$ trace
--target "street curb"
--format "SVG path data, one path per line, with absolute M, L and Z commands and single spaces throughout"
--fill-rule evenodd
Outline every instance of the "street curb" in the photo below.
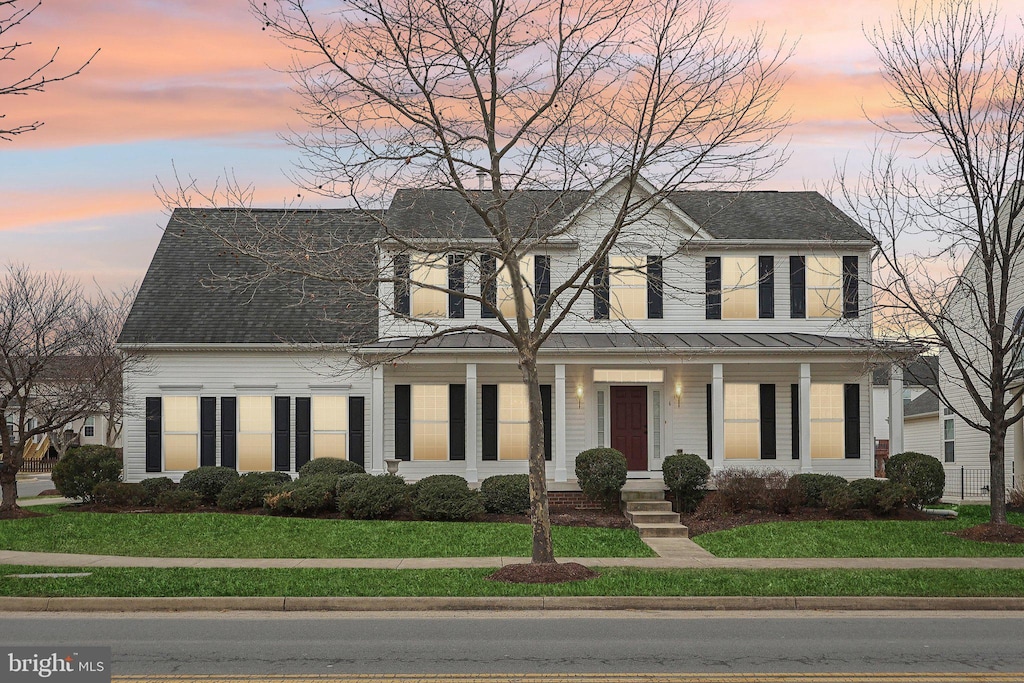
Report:
M 0 612 L 92 612 L 301 611 L 363 612 L 370 611 L 568 611 L 608 610 L 679 611 L 824 611 L 1024 611 L 1024 598 L 909 597 L 865 596 L 835 597 L 809 596 L 718 596 L 644 596 L 624 597 L 612 596 L 574 597 L 226 597 L 66 598 L 0 597 Z

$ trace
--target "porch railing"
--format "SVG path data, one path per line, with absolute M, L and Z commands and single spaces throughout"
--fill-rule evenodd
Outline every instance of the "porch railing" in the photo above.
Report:
M 48 473 L 52 471 L 52 467 L 58 460 L 54 458 L 33 458 L 29 459 L 25 459 L 22 466 L 19 471 L 26 473 Z

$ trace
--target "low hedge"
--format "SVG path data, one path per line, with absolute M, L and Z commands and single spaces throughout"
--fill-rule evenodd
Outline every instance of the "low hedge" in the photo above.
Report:
M 217 498 L 217 506 L 226 510 L 240 510 L 258 508 L 263 506 L 265 496 L 291 481 L 291 477 L 285 472 L 251 472 L 242 475 L 230 481 L 222 490 Z
M 292 516 L 312 516 L 333 509 L 335 505 L 335 492 L 338 477 L 330 474 L 315 474 L 283 484 L 277 489 L 267 493 L 264 500 L 265 507 L 272 514 Z
M 834 491 L 844 489 L 848 486 L 846 479 L 838 475 L 814 473 L 802 473 L 793 475 L 789 479 L 788 486 L 796 492 L 800 497 L 803 505 L 819 508 L 826 507 L 826 500 Z
M 433 475 L 425 478 L 416 483 L 412 497 L 412 512 L 422 519 L 437 521 L 468 521 L 485 512 L 480 493 L 470 489 L 465 479 L 456 475 Z
M 365 472 L 364 468 L 360 465 L 354 462 L 337 458 L 324 457 L 311 460 L 303 465 L 298 470 L 298 477 L 301 479 L 307 477 L 325 474 L 337 477 L 353 473 L 361 473 Z
M 104 481 L 96 485 L 92 495 L 92 500 L 98 504 L 121 508 L 129 508 L 144 505 L 147 498 L 147 492 L 139 483 L 115 482 Z
M 162 492 L 173 490 L 177 485 L 168 477 L 155 477 L 142 480 L 140 484 L 145 493 L 144 505 L 155 505 L 157 499 Z
M 408 487 L 402 478 L 395 475 L 383 474 L 364 477 L 357 475 L 347 475 L 354 478 L 349 488 L 338 496 L 338 509 L 353 519 L 389 519 L 407 506 L 408 500 Z
M 480 490 L 484 507 L 487 512 L 498 514 L 524 514 L 530 510 L 529 474 L 512 474 L 510 475 L 498 475 L 486 478 L 481 483 Z
M 238 478 L 238 473 L 231 468 L 216 466 L 203 466 L 186 472 L 182 477 L 179 483 L 179 489 L 196 493 L 202 503 L 209 505 L 215 504 L 219 495 L 228 483 Z
M 156 507 L 171 512 L 188 512 L 194 510 L 199 507 L 202 501 L 198 494 L 193 491 L 178 487 L 160 493 L 156 499 L 155 503 Z

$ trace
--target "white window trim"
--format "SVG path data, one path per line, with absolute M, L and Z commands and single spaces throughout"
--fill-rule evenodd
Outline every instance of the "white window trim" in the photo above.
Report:
M 189 470 L 171 470 L 167 468 L 166 455 L 166 436 L 173 436 L 194 435 L 195 439 L 196 453 L 196 458 L 195 467 L 188 469 L 194 469 L 199 466 L 200 454 L 201 415 L 200 412 L 200 398 L 198 395 L 173 393 L 164 395 L 162 400 L 168 398 L 191 398 L 195 400 L 196 416 L 196 427 L 195 432 L 168 431 L 166 427 L 167 411 L 163 409 L 161 411 L 161 457 L 162 461 L 161 466 L 163 472 L 184 472 Z
M 833 255 L 821 256 L 808 254 L 805 258 L 805 305 L 807 318 L 817 320 L 840 320 L 843 316 L 843 261 L 842 256 Z M 829 259 L 837 261 L 838 284 L 834 286 L 812 286 L 810 283 L 811 259 L 819 263 L 824 259 Z M 815 316 L 811 314 L 811 300 L 812 292 L 831 290 L 835 291 L 836 315 Z
M 646 301 L 649 288 L 647 266 L 647 255 L 639 256 L 633 254 L 613 254 L 609 256 L 608 291 L 608 312 L 610 320 L 648 320 L 648 315 Z M 638 317 L 627 317 L 621 314 L 615 304 L 615 290 L 636 290 L 641 291 L 643 304 L 641 308 L 643 314 Z M 614 270 L 622 273 L 639 274 L 642 278 L 642 284 L 634 285 L 620 285 L 616 287 L 614 280 L 615 275 Z M 637 260 L 638 262 L 629 267 L 612 267 L 612 260 L 616 258 Z
M 510 420 L 502 418 L 502 401 L 503 387 L 508 386 L 526 386 L 512 382 L 498 383 L 498 418 L 497 422 L 498 428 L 498 460 L 508 462 L 524 462 L 529 460 L 529 451 L 525 459 L 503 459 L 501 455 L 503 451 L 502 446 L 505 432 L 503 425 L 527 425 L 527 449 L 529 449 L 529 438 L 528 434 L 529 426 L 529 418 L 528 409 L 529 395 L 527 390 L 526 402 L 527 400 L 527 414 L 525 420 Z
M 443 424 L 450 429 L 450 422 L 451 418 L 450 413 L 446 420 L 415 420 L 415 386 L 439 386 L 448 389 L 449 385 L 440 383 L 427 383 L 411 384 L 410 391 L 410 457 L 413 462 L 417 461 L 416 454 L 416 424 Z M 441 460 L 428 459 L 419 461 L 428 463 L 437 462 L 451 462 L 451 440 L 450 437 L 446 439 L 446 455 L 445 459 Z M 448 400 L 446 395 L 445 400 Z
M 722 320 L 759 320 L 761 315 L 759 289 L 760 285 L 759 256 L 722 256 L 721 315 Z M 726 265 L 727 260 L 748 259 L 753 261 L 752 271 L 754 276 L 753 282 L 748 285 L 727 285 L 725 281 Z M 754 313 L 752 317 L 739 317 L 727 316 L 726 311 L 729 303 L 727 298 L 728 294 L 752 289 L 754 296 Z
M 315 459 L 318 457 L 316 453 L 316 435 L 321 434 L 330 435 L 332 434 L 344 436 L 344 444 L 345 460 L 349 459 L 348 440 L 349 429 L 348 394 L 317 392 L 310 397 L 310 459 Z M 316 398 L 341 398 L 345 403 L 345 430 L 319 430 L 315 428 L 316 422 Z M 331 457 L 329 456 L 318 456 L 321 457 Z
M 944 416 L 942 423 L 942 452 L 943 456 L 942 460 L 944 464 L 948 464 L 955 463 L 956 450 L 955 429 L 955 420 L 953 416 Z M 947 459 L 946 450 L 946 444 L 952 444 L 953 449 L 952 458 Z M 946 438 L 946 425 L 947 423 L 951 424 L 953 433 L 951 438 Z
M 275 419 L 275 396 L 263 392 L 249 391 L 238 394 L 238 398 L 245 397 L 265 397 L 270 399 L 270 421 L 269 432 L 243 431 L 241 427 L 242 409 L 240 400 L 236 404 L 235 416 L 236 440 L 236 468 L 239 473 L 273 471 L 275 468 L 276 458 Z M 262 435 L 270 433 L 270 457 L 269 470 L 243 470 L 240 466 L 242 456 L 240 447 L 241 435 L 246 434 L 257 434 Z M 277 385 L 273 385 L 275 389 Z
M 749 460 L 760 459 L 762 449 L 760 427 L 761 420 L 760 407 L 760 396 L 757 391 L 755 395 L 757 399 L 757 418 L 728 418 L 727 409 L 723 411 L 723 422 L 724 426 L 723 433 L 725 440 L 723 447 L 724 458 L 727 460 Z M 755 431 L 756 438 L 755 457 L 751 458 L 728 458 L 728 433 L 730 424 L 756 424 L 758 427 Z M 741 386 L 745 385 L 758 387 L 758 383 L 748 382 L 725 382 L 723 385 L 725 405 L 728 406 L 728 394 L 730 386 Z
M 417 268 L 429 268 L 429 270 L 439 270 L 443 272 L 443 278 L 440 286 L 447 290 L 448 286 L 448 263 L 447 254 L 431 254 L 421 253 L 411 255 L 409 270 L 409 309 L 411 317 L 427 320 L 441 320 L 449 318 L 448 303 L 448 296 L 444 291 L 437 289 L 438 285 L 425 286 L 417 282 L 423 282 L 422 278 L 416 279 Z M 438 315 L 417 314 L 416 309 L 416 295 L 420 290 L 440 296 L 443 300 L 442 307 Z

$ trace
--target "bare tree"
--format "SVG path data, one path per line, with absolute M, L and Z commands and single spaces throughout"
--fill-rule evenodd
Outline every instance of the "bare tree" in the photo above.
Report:
M 245 231 L 212 227 L 228 249 L 260 264 L 239 286 L 257 286 L 263 279 L 286 277 L 336 284 L 370 297 L 381 309 L 381 340 L 416 332 L 417 345 L 453 331 L 493 335 L 510 347 L 528 389 L 530 490 L 534 562 L 554 563 L 548 512 L 538 351 L 567 317 L 593 317 L 592 300 L 580 298 L 625 271 L 644 271 L 647 262 L 607 267 L 609 252 L 628 248 L 628 237 L 658 240 L 666 257 L 679 249 L 680 231 L 639 235 L 652 213 L 676 191 L 688 187 L 740 187 L 772 175 L 785 154 L 774 143 L 788 116 L 773 109 L 788 52 L 783 44 L 769 45 L 762 30 L 742 39 L 729 36 L 725 6 L 717 0 L 534 0 L 469 3 L 451 0 L 338 0 L 333 12 L 317 12 L 307 0 L 283 0 L 251 4 L 257 18 L 295 52 L 292 72 L 305 103 L 301 112 L 308 131 L 293 137 L 302 154 L 296 180 L 305 191 L 348 199 L 377 229 L 295 232 L 274 226 L 249 221 Z M 533 276 L 523 272 L 524 257 L 570 239 L 582 244 L 575 263 L 542 297 L 533 291 Z M 396 305 L 414 287 L 478 304 L 493 322 L 447 319 Z M 422 190 L 445 190 L 456 203 L 452 211 L 423 220 Z M 225 202 L 181 182 L 168 204 L 184 206 Z M 430 277 L 432 263 L 449 258 L 465 270 L 465 287 Z M 591 201 L 600 204 L 604 219 L 596 224 L 573 210 Z M 228 201 L 245 204 L 251 195 L 231 184 Z M 211 230 L 206 211 L 190 213 L 193 225 Z M 380 213 L 397 194 L 409 202 Z M 370 248 L 379 257 L 376 264 L 359 263 Z
M 34 273 L 24 266 L 10 265 L 0 278 L 0 413 L 14 429 L 0 429 L 0 446 L 2 453 L 0 464 L 1 516 L 18 515 L 16 475 L 24 463 L 25 448 L 33 438 L 64 430 L 65 426 L 100 409 L 106 396 L 104 390 L 121 364 L 110 359 L 120 353 L 112 346 L 116 330 L 110 333 L 98 328 L 105 322 L 105 301 L 91 302 L 84 297 L 79 285 L 65 276 Z
M 869 35 L 892 99 L 893 113 L 877 123 L 882 133 L 868 171 L 856 179 L 840 173 L 842 192 L 853 213 L 876 234 L 880 248 L 879 271 L 875 280 L 880 325 L 889 333 L 918 341 L 928 349 L 942 351 L 941 382 L 933 391 L 972 428 L 989 435 L 991 523 L 1006 523 L 1005 439 L 1010 427 L 1024 417 L 1019 404 L 1024 387 L 1022 323 L 1013 319 L 1015 307 L 1024 304 L 1021 288 L 1024 233 L 1019 219 L 1024 205 L 1024 48 L 1020 37 L 1007 34 L 996 9 L 970 0 L 938 0 L 932 4 L 914 4 L 901 8 L 889 25 L 878 25 Z
M 0 0 L 0 96 L 11 95 L 27 95 L 34 92 L 43 92 L 48 85 L 69 79 L 79 74 L 95 57 L 99 50 L 95 52 L 75 69 L 53 73 L 60 47 L 55 48 L 48 58 L 38 63 L 33 64 L 18 73 L 6 75 L 3 67 L 17 60 L 19 54 L 32 43 L 20 41 L 12 34 L 42 5 L 41 0 L 25 2 L 21 0 Z M 10 141 L 14 136 L 36 130 L 42 125 L 42 121 L 37 120 L 29 123 L 4 126 L 0 125 L 0 140 Z M 5 119 L 6 114 L 0 112 L 0 120 Z

